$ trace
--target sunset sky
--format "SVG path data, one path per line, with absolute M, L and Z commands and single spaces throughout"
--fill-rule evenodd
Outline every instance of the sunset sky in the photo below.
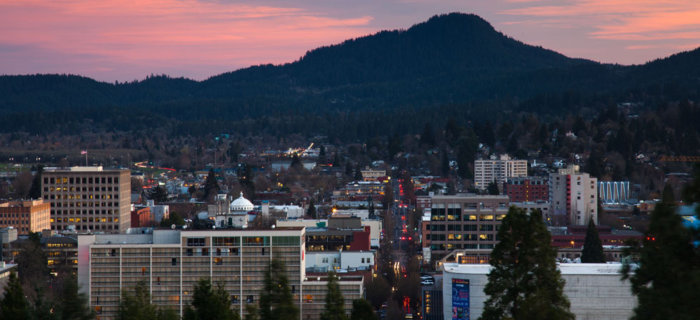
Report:
M 0 74 L 66 73 L 83 75 L 104 81 L 129 81 L 143 78 L 150 74 L 165 74 L 201 80 L 214 75 L 255 64 L 292 62 L 311 49 L 387 29 L 407 28 L 436 14 L 454 12 L 474 13 L 489 21 L 496 29 L 518 40 L 558 51 L 569 56 L 622 64 L 637 64 L 700 46 L 700 0 L 465 0 L 302 0 L 298 1 L 268 0 L 250 1 L 214 0 L 0 0 Z

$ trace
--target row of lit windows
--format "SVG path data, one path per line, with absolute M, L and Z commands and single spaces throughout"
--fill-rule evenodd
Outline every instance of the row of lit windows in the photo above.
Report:
M 452 241 L 475 241 L 480 240 L 491 241 L 495 238 L 493 234 L 485 234 L 480 234 L 446 234 L 448 235 L 442 234 L 431 234 L 427 236 L 429 236 L 429 240 L 434 241 L 445 241 L 446 239 Z
M 62 210 L 60 209 L 56 209 L 51 213 L 54 215 L 63 215 L 61 214 L 70 215 L 82 215 L 105 214 L 111 215 L 119 213 L 117 212 L 119 211 L 112 209 L 104 209 L 100 210 L 86 209 L 81 210 L 69 209 Z
M 77 223 L 84 222 L 99 222 L 104 223 L 119 222 L 119 218 L 95 218 L 91 217 L 85 218 L 72 218 L 74 217 L 68 218 L 63 218 L 57 217 L 59 218 L 51 218 L 50 221 L 51 223 L 56 222 L 68 222 L 73 223 L 73 222 Z
M 72 200 L 77 199 L 75 200 L 86 199 L 119 199 L 119 194 L 71 194 L 73 193 L 65 195 L 57 194 L 55 195 L 51 195 L 50 199 L 61 199 Z
M 431 212 L 431 221 L 462 221 L 462 217 L 464 221 L 494 221 L 494 217 L 497 221 L 501 221 L 505 218 L 506 214 L 492 215 L 494 214 L 480 215 L 464 215 L 463 217 L 458 215 L 446 215 L 448 216 L 438 214 Z
M 94 184 L 113 184 L 111 183 L 119 184 L 119 177 L 58 177 L 44 177 L 44 184 Z

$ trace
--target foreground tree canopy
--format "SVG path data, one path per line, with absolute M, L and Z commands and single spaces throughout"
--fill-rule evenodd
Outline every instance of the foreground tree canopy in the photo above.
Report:
M 637 269 L 633 271 L 634 265 L 626 264 L 624 269 L 625 277 L 629 278 L 632 284 L 632 292 L 638 297 L 638 305 L 635 309 L 633 319 L 637 320 L 654 319 L 697 319 L 700 314 L 700 295 L 698 291 L 700 284 L 700 250 L 692 245 L 692 231 L 682 226 L 681 217 L 675 213 L 676 209 L 674 197 L 671 188 L 667 186 L 664 190 L 662 203 L 657 204 L 652 214 L 649 229 L 639 247 L 639 243 L 631 251 L 632 255 L 637 257 Z
M 498 234 L 500 241 L 493 250 L 491 257 L 492 269 L 488 276 L 488 283 L 484 290 L 488 296 L 481 319 L 486 320 L 517 319 L 574 319 L 574 315 L 569 310 L 570 303 L 563 293 L 564 283 L 555 263 L 556 251 L 551 245 L 551 237 L 543 221 L 541 211 L 534 211 L 529 213 L 523 209 L 511 207 L 508 214 L 504 219 Z

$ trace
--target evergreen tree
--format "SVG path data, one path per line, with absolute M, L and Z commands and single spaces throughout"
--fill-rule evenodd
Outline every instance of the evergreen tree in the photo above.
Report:
M 220 190 L 220 187 L 216 178 L 213 168 L 210 168 L 205 182 L 202 198 L 201 201 L 212 202 L 214 198 Z
M 320 318 L 322 320 L 348 320 L 344 309 L 344 299 L 340 290 L 337 280 L 337 278 L 334 272 L 330 272 L 328 275 L 327 290 L 325 301 L 325 306 Z
M 47 256 L 41 245 L 41 235 L 38 233 L 30 233 L 28 239 L 20 244 L 20 252 L 16 259 L 18 266 L 18 276 L 25 290 L 27 290 L 26 294 L 31 297 L 32 289 L 38 290 L 42 290 L 46 288 L 46 284 L 49 278 L 49 270 L 47 260 Z
M 668 184 L 662 195 L 662 202 L 657 204 L 652 213 L 648 230 L 640 246 L 633 246 L 629 253 L 638 259 L 637 263 L 638 267 L 631 275 L 632 267 L 628 262 L 623 267 L 624 278 L 630 279 L 632 287 L 632 293 L 638 297 L 638 304 L 634 311 L 633 320 L 658 319 L 696 319 L 700 312 L 697 289 L 700 285 L 700 255 L 697 248 L 693 247 L 691 240 L 691 231 L 683 226 L 681 217 L 676 212 L 675 200 Z
M 32 311 L 32 320 L 59 320 L 59 315 L 54 310 L 56 307 L 53 301 L 49 301 L 44 293 L 46 291 L 41 287 L 35 289 L 36 291 L 36 296 L 34 300 L 34 305 Z
M 353 306 L 351 314 L 350 320 L 378 320 L 378 317 L 374 311 L 371 304 L 367 300 L 363 299 L 357 299 L 353 301 Z
M 362 181 L 363 179 L 361 171 L 361 167 L 359 163 L 355 166 L 354 175 L 354 181 Z
M 85 294 L 79 292 L 77 278 L 71 274 L 67 280 L 63 282 L 63 289 L 59 298 L 58 304 L 60 311 L 60 320 L 88 320 L 94 318 L 94 314 L 88 305 L 88 300 Z
M 488 276 L 488 283 L 483 291 L 489 296 L 485 304 L 481 319 L 487 320 L 504 319 L 574 319 L 574 315 L 569 310 L 569 302 L 563 293 L 564 283 L 555 263 L 556 251 L 551 245 L 551 237 L 542 219 L 541 212 L 537 210 L 529 213 L 523 209 L 511 207 L 507 215 L 504 219 L 498 234 L 500 241 L 493 250 L 491 256 L 492 269 Z
M 491 181 L 487 187 L 487 191 L 489 195 L 499 195 L 500 192 L 497 184 L 495 181 Z
M 470 168 L 474 161 L 478 145 L 476 138 L 472 130 L 470 130 L 458 140 L 457 147 L 457 153 L 458 175 L 462 178 L 471 178 L 473 174 Z
M 43 165 L 38 165 L 36 174 L 35 175 L 33 179 L 32 184 L 29 190 L 28 197 L 31 199 L 40 199 L 41 197 L 41 181 L 43 173 Z
M 284 264 L 281 260 L 273 259 L 265 273 L 263 290 L 260 294 L 259 309 L 260 320 L 299 320 L 299 311 L 293 300 L 293 296 L 291 292 Z
M 375 208 L 372 196 L 369 196 L 368 199 L 368 218 L 371 219 L 375 219 L 376 217 L 376 216 Z
M 158 185 L 159 186 L 153 187 L 149 193 L 149 198 L 157 203 L 162 203 L 167 201 L 168 199 L 168 194 L 166 189 L 162 186 Z
M 588 227 L 584 243 L 584 247 L 582 251 L 581 262 L 584 263 L 605 263 L 605 256 L 603 250 L 602 243 L 596 226 L 591 216 L 589 222 Z
M 306 213 L 311 219 L 317 219 L 317 212 L 314 200 L 312 198 L 309 202 L 309 206 Z
M 150 294 L 145 282 L 143 280 L 138 282 L 136 286 L 133 289 L 133 293 L 123 290 L 118 313 L 118 319 L 123 320 L 156 320 L 157 316 L 157 309 L 151 302 Z
M 441 172 L 443 177 L 448 177 L 450 172 L 450 166 L 448 156 L 446 151 L 444 149 L 441 155 Z
M 22 286 L 15 272 L 11 271 L 7 283 L 4 288 L 4 295 L 0 303 L 0 319 L 7 320 L 24 320 L 29 318 L 30 314 L 29 302 L 26 300 Z
M 290 169 L 294 169 L 298 170 L 303 169 L 303 166 L 301 162 L 300 157 L 296 154 L 295 153 L 292 157 L 292 160 L 290 164 Z
M 201 278 L 195 286 L 193 293 L 193 298 L 192 303 L 185 312 L 184 320 L 236 320 L 240 319 L 238 313 L 231 309 L 231 302 L 230 297 L 226 291 L 223 284 L 218 284 L 214 289 L 210 280 L 206 278 Z

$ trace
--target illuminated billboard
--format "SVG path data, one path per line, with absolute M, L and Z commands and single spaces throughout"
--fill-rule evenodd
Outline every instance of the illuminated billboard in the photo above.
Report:
M 469 279 L 452 279 L 452 319 L 466 320 L 470 319 L 470 310 Z

